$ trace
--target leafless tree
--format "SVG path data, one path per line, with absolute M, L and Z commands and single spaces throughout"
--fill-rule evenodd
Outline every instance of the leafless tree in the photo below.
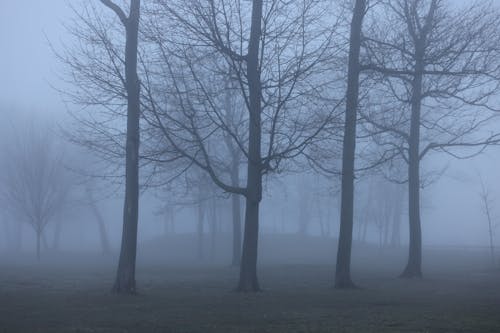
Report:
M 9 144 L 2 148 L 5 154 L 2 158 L 1 191 L 1 198 L 11 217 L 18 222 L 26 223 L 32 227 L 36 234 L 36 249 L 37 259 L 40 260 L 40 253 L 43 234 L 46 226 L 60 214 L 68 201 L 68 196 L 71 189 L 71 181 L 64 164 L 64 155 L 60 146 L 55 139 L 54 133 L 47 127 L 32 124 L 27 126 L 26 130 L 16 129 L 9 139 Z
M 363 62 L 361 69 L 367 72 L 374 83 L 367 97 L 367 107 L 363 109 L 362 115 L 374 140 L 387 151 L 397 152 L 408 164 L 408 175 L 398 182 L 409 182 L 409 208 L 410 240 L 408 264 L 400 277 L 421 277 L 421 254 L 420 189 L 423 185 L 420 164 L 421 160 L 431 152 L 444 152 L 459 158 L 475 156 L 489 145 L 499 143 L 498 131 L 494 130 L 496 114 L 493 105 L 493 96 L 498 93 L 500 66 L 498 48 L 500 41 L 500 16 L 498 10 L 488 2 L 476 2 L 466 7 L 453 10 L 450 4 L 443 0 L 397 0 L 383 2 L 375 19 L 371 21 L 363 38 Z
M 136 292 L 135 270 L 137 243 L 139 181 L 139 145 L 140 93 L 140 81 L 137 73 L 138 41 L 141 0 L 130 0 L 129 11 L 128 15 L 115 3 L 110 0 L 101 0 L 102 4 L 114 12 L 121 22 L 125 31 L 125 46 L 123 63 L 125 72 L 120 81 L 126 93 L 127 109 L 126 143 L 125 148 L 126 153 L 125 170 L 125 198 L 123 214 L 123 226 L 121 250 L 116 279 L 113 288 L 113 292 L 131 294 Z
M 493 265 L 495 265 L 495 255 L 494 238 L 495 228 L 498 226 L 493 222 L 492 201 L 491 194 L 484 182 L 482 178 L 480 177 L 481 190 L 479 194 L 482 205 L 482 209 L 487 219 L 488 225 L 489 243 L 491 259 Z
M 346 107 L 343 144 L 342 163 L 342 176 L 340 228 L 335 277 L 335 288 L 353 288 L 354 284 L 351 279 L 350 271 L 353 225 L 354 211 L 354 183 L 356 132 L 358 101 L 359 97 L 360 61 L 361 40 L 363 21 L 367 7 L 367 0 L 356 0 L 354 5 L 350 29 L 348 71 L 347 78 Z
M 148 40 L 155 44 L 160 65 L 149 69 L 144 84 L 148 99 L 147 107 L 151 117 L 148 122 L 162 132 L 166 146 L 173 147 L 177 154 L 206 172 L 217 186 L 225 191 L 244 196 L 246 200 L 244 239 L 238 291 L 259 291 L 256 268 L 257 258 L 259 207 L 262 196 L 262 177 L 283 167 L 283 162 L 302 153 L 305 147 L 318 136 L 331 119 L 336 107 L 334 99 L 312 99 L 334 80 L 323 75 L 332 61 L 331 47 L 334 25 L 330 23 L 327 30 L 321 24 L 325 24 L 324 1 L 283 2 L 279 1 L 254 1 L 250 4 L 241 1 L 190 1 L 188 6 L 185 2 L 157 0 L 150 11 L 156 13 L 147 29 Z M 225 155 L 220 145 L 212 144 L 223 139 L 230 139 L 233 147 L 238 149 L 247 168 L 245 186 L 238 185 L 220 170 Z M 223 91 L 229 91 L 236 97 L 237 105 L 247 111 L 236 121 L 228 121 Z M 168 100 L 161 99 L 165 91 L 172 97 Z

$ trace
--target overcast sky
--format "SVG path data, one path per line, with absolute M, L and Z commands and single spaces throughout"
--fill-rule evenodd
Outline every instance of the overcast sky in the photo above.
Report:
M 65 37 L 62 27 L 62 22 L 68 18 L 71 13 L 65 0 L 0 0 L 0 43 L 2 50 L 0 54 L 0 85 L 1 89 L 0 98 L 0 105 L 13 105 L 41 109 L 63 108 L 58 95 L 48 84 L 57 84 L 57 64 L 50 49 L 47 39 L 56 44 Z

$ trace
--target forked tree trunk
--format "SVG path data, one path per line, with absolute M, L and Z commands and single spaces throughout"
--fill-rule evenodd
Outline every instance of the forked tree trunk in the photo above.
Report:
M 262 10 L 263 0 L 253 0 L 250 35 L 247 59 L 247 74 L 249 89 L 249 144 L 248 153 L 246 207 L 245 214 L 245 226 L 242 255 L 242 261 L 240 267 L 240 276 L 237 290 L 244 292 L 255 292 L 260 290 L 257 275 L 258 231 L 259 227 L 259 207 L 262 196 L 262 172 L 261 149 L 261 80 L 259 66 L 259 53 L 261 33 Z
M 123 228 L 120 255 L 116 279 L 114 284 L 113 291 L 117 293 L 132 294 L 136 293 L 136 284 L 135 277 L 137 242 L 138 216 L 139 186 L 139 145 L 140 141 L 139 132 L 140 104 L 140 85 L 137 71 L 138 35 L 140 12 L 140 0 L 131 0 L 129 17 L 120 16 L 126 31 L 125 54 L 125 74 L 127 97 L 127 115 L 125 189 L 125 197 L 123 215 Z
M 349 59 L 348 70 L 348 83 L 346 95 L 346 109 L 343 148 L 342 179 L 341 210 L 339 239 L 338 246 L 335 280 L 335 288 L 350 288 L 354 287 L 350 274 L 353 225 L 354 203 L 354 177 L 356 134 L 356 118 L 358 103 L 360 67 L 359 60 L 361 41 L 361 37 L 362 25 L 366 7 L 366 0 L 356 0 L 351 23 Z

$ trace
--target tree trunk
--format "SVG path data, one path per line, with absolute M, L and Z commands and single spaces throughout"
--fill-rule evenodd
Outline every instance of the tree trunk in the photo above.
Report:
M 41 241 L 43 248 L 43 250 L 47 252 L 50 249 L 49 246 L 47 239 L 46 234 L 42 232 L 41 237 L 41 239 L 42 243 Z
M 54 235 L 52 248 L 57 251 L 61 250 L 60 249 L 60 243 L 62 227 L 62 222 L 61 217 L 58 217 L 55 226 Z
M 491 221 L 490 224 L 489 236 L 490 244 L 490 253 L 493 267 L 495 264 L 495 252 L 493 238 L 493 233 L 491 225 Z
M 137 71 L 138 35 L 140 11 L 140 0 L 131 0 L 129 17 L 124 22 L 126 33 L 125 58 L 125 73 L 127 97 L 126 169 L 125 184 L 125 197 L 123 215 L 123 229 L 120 255 L 116 279 L 114 284 L 113 291 L 117 293 L 132 294 L 136 293 L 136 284 L 135 277 L 137 242 L 139 191 L 139 151 L 140 135 L 139 130 L 140 108 L 140 85 Z
M 363 230 L 362 232 L 360 241 L 363 243 L 366 243 L 368 226 L 369 226 L 369 219 L 368 215 L 366 215 L 364 220 L 362 224 L 363 224 Z
M 258 236 L 259 208 L 259 202 L 246 198 L 245 227 L 242 258 L 240 268 L 240 277 L 237 291 L 246 292 L 253 292 L 260 291 L 257 275 Z
M 303 194 L 299 203 L 298 225 L 298 234 L 304 237 L 306 236 L 308 232 L 309 222 L 310 217 L 308 203 L 308 194 Z
M 40 261 L 41 257 L 40 253 L 41 251 L 41 240 L 42 232 L 39 230 L 37 230 L 36 233 L 36 256 L 38 261 Z
M 241 262 L 241 225 L 240 194 L 231 194 L 232 206 L 232 221 L 233 229 L 232 227 L 233 235 L 232 262 L 232 266 L 239 266 Z M 239 187 L 239 160 L 235 162 L 233 158 L 231 178 L 232 178 L 232 186 Z
M 170 232 L 171 234 L 175 234 L 176 233 L 175 222 L 175 211 L 174 207 L 171 207 L 169 210 L 168 214 L 170 222 Z
M 91 205 L 94 215 L 98 224 L 100 238 L 102 254 L 107 255 L 111 253 L 111 249 L 109 239 L 107 233 L 106 226 L 103 218 L 95 202 L 92 202 Z
M 203 223 L 204 215 L 203 200 L 202 202 L 200 197 L 200 200 L 198 204 L 198 212 L 197 233 L 197 242 L 198 246 L 197 251 L 197 256 L 199 260 L 202 260 L 204 256 L 203 253 L 203 236 L 204 230 Z
M 358 102 L 360 66 L 359 61 L 361 42 L 361 34 L 362 26 L 366 5 L 366 0 L 356 0 L 351 24 L 349 57 L 348 74 L 348 85 L 346 95 L 346 111 L 343 147 L 342 184 L 340 229 L 339 236 L 335 280 L 335 288 L 350 288 L 354 287 L 350 274 L 354 204 L 354 177 L 356 134 L 356 118 Z
M 14 222 L 14 227 L 13 234 L 14 232 L 13 243 L 14 241 L 13 247 L 16 252 L 20 252 L 22 249 L 23 229 L 23 225 L 22 223 Z
M 412 84 L 411 117 L 409 143 L 409 252 L 408 263 L 400 277 L 405 278 L 422 278 L 421 265 L 422 246 L 421 233 L 420 208 L 420 150 L 419 146 L 420 140 L 420 118 L 422 94 L 422 85 L 424 65 L 423 58 L 424 53 L 423 49 L 423 45 L 417 45 L 417 59 L 415 67 L 415 75 Z
M 392 218 L 393 219 L 392 223 L 391 244 L 392 247 L 398 247 L 401 245 L 400 230 L 401 223 L 402 207 L 402 203 L 401 201 L 402 199 L 400 195 L 401 193 L 399 187 L 397 190 L 397 194 L 395 198 L 396 200 Z
M 237 290 L 244 292 L 255 292 L 260 290 L 257 275 L 258 231 L 259 227 L 259 207 L 262 196 L 261 126 L 261 81 L 259 65 L 259 53 L 261 33 L 262 9 L 262 0 L 253 0 L 250 35 L 247 59 L 247 74 L 249 89 L 249 140 L 247 174 L 247 185 L 245 217 L 245 226 L 242 255 L 242 261 L 240 267 L 240 276 Z
M 216 250 L 216 246 L 217 224 L 217 218 L 216 203 L 215 192 L 210 200 L 210 208 L 209 212 L 210 228 L 210 259 L 212 262 L 215 258 Z

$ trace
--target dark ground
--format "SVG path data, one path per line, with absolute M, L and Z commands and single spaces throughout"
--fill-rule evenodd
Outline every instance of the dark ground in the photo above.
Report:
M 81 255 L 69 257 L 60 255 L 58 259 L 46 259 L 40 264 L 30 263 L 24 259 L 2 258 L 0 266 L 0 332 L 44 333 L 55 332 L 107 332 L 111 333 L 140 332 L 357 332 L 500 332 L 500 271 L 489 269 L 483 253 L 458 249 L 428 249 L 425 254 L 425 280 L 403 280 L 395 278 L 404 260 L 404 254 L 365 249 L 354 254 L 354 279 L 363 289 L 343 291 L 333 290 L 333 264 L 309 263 L 280 263 L 264 259 L 259 271 L 263 292 L 256 294 L 240 294 L 231 291 L 237 280 L 238 270 L 221 264 L 215 266 L 157 262 L 142 260 L 138 268 L 139 295 L 130 297 L 114 295 L 109 292 L 113 279 L 115 264 L 113 258 L 103 260 Z

